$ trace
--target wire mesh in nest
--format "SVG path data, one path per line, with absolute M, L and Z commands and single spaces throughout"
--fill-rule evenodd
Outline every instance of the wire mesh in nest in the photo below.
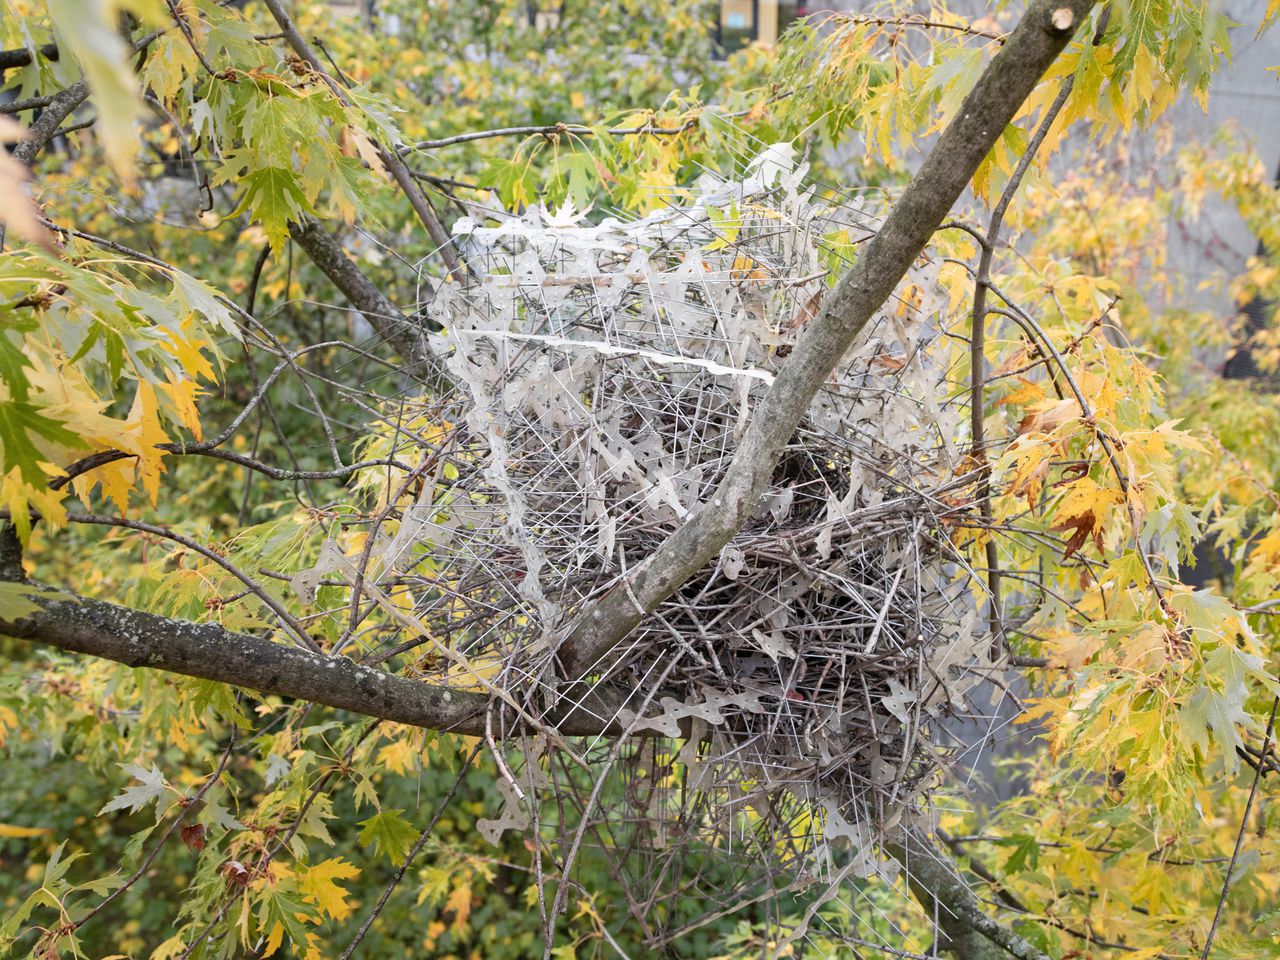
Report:
M 682 889 L 672 863 L 693 843 L 732 859 L 746 842 L 766 867 L 708 893 L 749 896 L 779 866 L 793 877 L 830 878 L 832 870 L 876 871 L 875 836 L 919 808 L 938 770 L 929 730 L 991 667 L 966 566 L 951 546 L 948 514 L 968 480 L 957 476 L 964 425 L 947 376 L 955 347 L 940 335 L 944 301 L 931 264 L 918 264 L 826 383 L 785 453 L 755 514 L 715 563 L 644 620 L 609 663 L 610 681 L 642 692 L 639 706 L 620 715 L 631 736 L 587 746 L 599 761 L 594 782 L 551 762 L 528 742 L 509 779 L 505 813 L 484 825 L 491 836 L 529 823 L 528 799 L 551 790 L 575 800 L 579 817 L 559 825 L 574 850 L 589 832 L 630 871 L 642 906 Z M 456 231 L 477 279 L 440 285 L 430 306 L 453 387 L 414 416 L 448 428 L 423 446 L 432 472 L 394 537 L 380 546 L 383 576 L 406 578 L 416 589 L 415 615 L 450 653 L 418 664 L 425 676 L 517 690 L 535 716 L 579 689 L 556 680 L 552 652 L 567 622 L 595 597 L 616 585 L 716 489 L 750 417 L 770 415 L 764 398 L 775 374 L 834 281 L 878 223 L 875 203 L 818 195 L 782 146 L 757 157 L 741 182 L 704 181 L 640 219 L 589 222 L 584 215 L 533 208 L 489 226 L 465 220 Z M 832 849 L 836 839 L 853 842 L 853 855 Z

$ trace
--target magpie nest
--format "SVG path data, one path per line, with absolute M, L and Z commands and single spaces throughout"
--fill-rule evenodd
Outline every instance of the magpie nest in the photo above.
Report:
M 561 794 L 561 815 L 547 829 L 593 834 L 631 873 L 639 911 L 677 888 L 670 863 L 695 841 L 732 861 L 740 851 L 800 878 L 829 879 L 832 869 L 877 872 L 876 836 L 924 808 L 942 761 L 932 730 L 995 665 L 979 609 L 984 597 L 953 543 L 973 482 L 964 469 L 965 412 L 947 375 L 959 348 L 942 330 L 944 303 L 932 264 L 920 263 L 834 371 L 791 440 L 753 517 L 714 563 L 641 622 L 611 664 L 609 682 L 641 693 L 616 718 L 631 735 L 586 744 L 598 777 L 558 763 L 530 736 L 500 763 L 507 810 L 481 826 L 491 836 L 528 825 L 532 798 L 551 789 Z M 532 209 L 519 216 L 484 210 L 454 231 L 475 278 L 438 285 L 428 309 L 444 330 L 432 338 L 453 385 L 410 416 L 427 469 L 420 496 L 384 548 L 384 574 L 415 585 L 416 616 L 451 654 L 425 657 L 417 669 L 439 681 L 523 691 L 533 716 L 583 690 L 555 677 L 554 647 L 576 614 L 619 582 L 708 498 L 723 475 L 749 419 L 770 416 L 765 397 L 774 376 L 831 286 L 878 224 L 877 201 L 817 189 L 783 148 L 770 148 L 735 183 L 712 179 L 634 219 Z M 721 876 L 703 858 L 698 875 L 718 897 L 734 884 L 744 898 L 758 885 Z

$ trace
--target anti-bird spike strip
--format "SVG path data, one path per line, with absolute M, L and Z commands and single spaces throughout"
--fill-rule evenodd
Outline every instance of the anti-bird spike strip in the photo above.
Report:
M 582 689 L 556 679 L 551 642 L 568 618 L 615 583 L 714 489 L 750 416 L 796 336 L 879 219 L 877 202 L 823 199 L 783 147 L 770 147 L 736 183 L 705 177 L 696 190 L 638 219 L 590 222 L 581 214 L 532 208 L 520 216 L 494 211 L 461 222 L 454 233 L 478 279 L 440 284 L 428 309 L 445 331 L 432 337 L 454 386 L 403 416 L 402 459 L 430 464 L 416 504 L 377 546 L 365 587 L 376 600 L 381 580 L 411 584 L 416 618 L 432 639 L 416 666 L 422 676 L 478 689 L 512 689 L 534 717 Z M 757 894 L 768 870 L 828 882 L 835 871 L 876 872 L 875 835 L 922 811 L 940 763 L 931 730 L 992 667 L 967 569 L 953 549 L 946 516 L 962 501 L 965 416 L 946 377 L 958 346 L 940 334 L 945 302 L 933 264 L 920 262 L 832 377 L 794 437 L 756 516 L 709 569 L 636 629 L 612 669 L 613 683 L 645 693 L 647 709 L 619 717 L 640 737 L 590 746 L 607 772 L 585 800 L 579 773 L 551 761 L 531 737 L 503 783 L 506 811 L 481 826 L 491 838 L 529 825 L 529 800 L 554 789 L 572 795 L 601 849 L 611 849 L 648 906 L 675 892 L 681 871 L 670 867 L 693 842 L 732 858 L 748 847 L 761 869 L 720 876 L 712 866 L 698 876 L 722 901 Z M 566 845 L 580 825 L 563 823 Z

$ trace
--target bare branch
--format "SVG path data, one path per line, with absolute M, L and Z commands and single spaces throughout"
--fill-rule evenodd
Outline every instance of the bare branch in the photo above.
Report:
M 439 360 L 430 353 L 423 332 L 402 313 L 344 251 L 336 239 L 317 221 L 313 220 L 301 225 L 290 224 L 292 238 L 347 299 L 367 320 L 382 340 L 391 344 L 407 361 L 424 363 L 428 368 L 428 382 L 445 376 Z
M 508 712 L 500 701 L 491 706 L 489 695 L 416 681 L 340 658 L 333 658 L 250 635 L 234 633 L 215 623 L 196 623 L 159 616 L 42 587 L 43 592 L 30 595 L 40 611 L 16 620 L 0 620 L 0 634 L 106 659 L 136 667 L 144 667 L 236 685 L 263 693 L 293 698 L 408 725 L 475 736 L 485 735 L 485 711 Z M 625 703 L 626 697 L 601 689 L 551 712 L 545 722 L 566 736 L 591 736 L 617 733 L 616 713 Z M 524 728 L 513 712 L 500 727 L 513 736 Z

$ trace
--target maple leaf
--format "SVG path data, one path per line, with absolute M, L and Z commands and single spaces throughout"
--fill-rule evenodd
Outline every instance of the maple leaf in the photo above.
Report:
M 0 581 L 0 620 L 15 621 L 40 611 L 41 607 L 29 598 L 42 595 L 43 591 L 37 587 L 16 582 Z
M 1103 530 L 1111 507 L 1123 502 L 1123 493 L 1116 489 L 1101 487 L 1088 476 L 1083 475 L 1068 484 L 1056 510 L 1062 520 L 1051 529 L 1058 531 L 1072 530 L 1073 534 L 1067 542 L 1063 560 L 1068 559 L 1083 547 L 1091 535 L 1100 552 L 1103 548 Z
M 360 822 L 361 830 L 359 834 L 360 843 L 373 846 L 376 852 L 382 852 L 393 863 L 403 860 L 416 838 L 418 833 L 402 815 L 402 811 L 393 809 L 381 812 L 366 820 Z
M 180 270 L 171 269 L 174 296 L 186 308 L 202 315 L 206 321 L 215 325 L 223 332 L 237 340 L 241 338 L 241 333 L 231 311 L 219 298 L 219 292 L 208 284 Z
M 280 251 L 288 237 L 289 223 L 314 212 L 292 171 L 276 167 L 267 167 L 260 169 L 250 169 L 242 179 L 247 191 L 233 215 L 249 210 L 254 218 L 259 221 L 273 250 Z
M 385 745 L 378 751 L 377 758 L 380 765 L 398 774 L 403 774 L 412 769 L 418 758 L 419 751 L 407 737 L 402 737 Z
M 335 920 L 342 921 L 354 911 L 347 901 L 348 891 L 334 881 L 354 879 L 360 874 L 360 869 L 339 857 L 327 860 L 298 872 L 298 887 L 303 896 L 315 903 L 320 913 L 325 914 Z
M 169 382 L 160 386 L 172 403 L 173 411 L 182 425 L 188 429 L 197 440 L 202 439 L 202 429 L 196 401 L 201 391 L 195 381 L 181 378 L 168 371 Z
M 460 930 L 466 925 L 472 905 L 472 891 L 469 884 L 459 882 L 452 890 L 445 904 L 445 911 L 452 911 L 454 915 L 453 926 L 455 930 Z
M 154 388 L 147 382 L 140 380 L 128 421 L 136 429 L 138 448 L 137 473 L 153 506 L 158 502 L 160 477 L 166 470 L 163 460 L 164 452 L 156 448 L 170 439 L 159 422 L 157 395 Z
M 1265 669 L 1265 662 L 1262 657 L 1247 653 L 1228 643 L 1221 643 L 1205 657 L 1202 682 L 1182 707 L 1179 718 L 1184 734 L 1204 751 L 1208 745 L 1208 732 L 1212 732 L 1222 751 L 1224 765 L 1230 774 L 1240 766 L 1237 751 L 1244 747 L 1238 727 L 1255 728 L 1256 724 L 1244 706 L 1249 693 L 1247 681 L 1250 677 L 1258 681 L 1273 693 L 1280 693 L 1275 681 Z
M 286 933 L 292 944 L 298 945 L 306 943 L 306 930 L 303 924 L 305 918 L 310 919 L 310 913 L 302 900 L 298 899 L 292 883 L 271 882 L 261 889 L 263 908 L 260 913 L 263 928 L 270 930 L 268 942 L 262 956 L 267 958 L 278 950 Z
M 118 796 L 111 800 L 98 812 L 98 816 L 111 812 L 127 808 L 130 813 L 136 813 L 144 807 L 159 800 L 168 788 L 168 784 L 158 767 L 154 763 L 150 771 L 138 764 L 120 764 L 121 767 L 139 782 L 137 786 L 128 787 Z
M 1099 550 L 1103 548 L 1101 530 L 1096 528 L 1097 520 L 1093 512 L 1087 510 L 1080 514 L 1066 519 L 1051 528 L 1055 531 L 1074 530 L 1073 534 L 1066 542 L 1063 558 L 1064 562 L 1082 548 L 1088 539 L 1092 535 Z
M 1027 834 L 1019 834 L 1002 842 L 1014 848 L 1004 863 L 1004 871 L 1011 873 L 1016 873 L 1036 868 L 1038 864 L 1040 848 L 1040 842 L 1035 836 Z
M 45 486 L 46 476 L 39 463 L 46 461 L 32 440 L 31 434 L 60 447 L 81 448 L 85 446 L 84 441 L 66 428 L 63 422 L 48 417 L 41 409 L 27 401 L 0 401 L 0 445 L 3 449 L 3 464 L 5 471 L 16 466 L 24 481 L 34 486 Z

